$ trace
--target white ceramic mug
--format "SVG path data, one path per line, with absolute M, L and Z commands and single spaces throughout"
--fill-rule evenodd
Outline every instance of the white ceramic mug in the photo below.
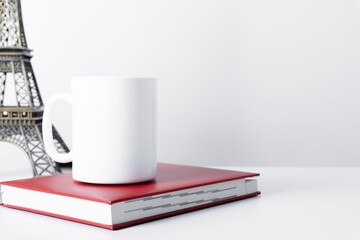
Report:
M 125 184 L 146 181 L 155 178 L 156 172 L 156 79 L 150 78 L 93 77 L 78 77 L 71 80 L 71 94 L 61 93 L 54 95 L 46 104 L 43 117 L 43 134 L 45 147 L 49 156 L 57 162 L 65 163 L 73 160 L 73 179 L 83 182 L 101 184 Z M 52 126 L 52 117 L 55 103 L 61 100 L 68 102 L 72 107 L 72 131 L 73 147 L 69 153 L 61 154 L 57 152 L 53 143 Z

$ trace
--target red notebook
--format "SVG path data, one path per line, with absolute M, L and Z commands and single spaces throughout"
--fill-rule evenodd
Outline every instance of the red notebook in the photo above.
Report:
M 144 222 L 203 208 L 260 194 L 255 177 L 260 174 L 180 165 L 159 163 L 157 175 L 154 181 L 130 185 L 95 185 L 78 182 L 72 179 L 71 173 L 4 182 L 0 186 L 1 190 L 0 203 L 4 206 L 43 214 L 93 225 L 110 229 L 116 229 Z

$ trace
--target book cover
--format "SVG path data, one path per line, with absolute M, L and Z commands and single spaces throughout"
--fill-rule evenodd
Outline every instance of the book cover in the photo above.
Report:
M 246 186 L 250 187 L 253 182 L 244 180 L 258 176 L 260 174 L 181 165 L 158 163 L 157 177 L 153 181 L 128 185 L 97 185 L 78 182 L 72 179 L 71 173 L 19 180 L 10 181 L 1 183 L 2 189 L 2 201 L 4 206 L 30 211 L 111 229 L 115 229 L 206 207 L 253 196 L 260 194 L 257 189 L 247 193 Z M 236 188 L 242 188 L 241 193 L 229 193 Z M 92 209 L 95 213 L 90 216 L 84 214 Z

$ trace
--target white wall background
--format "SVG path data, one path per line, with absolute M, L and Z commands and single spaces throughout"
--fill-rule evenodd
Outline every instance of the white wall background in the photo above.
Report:
M 70 91 L 70 77 L 81 75 L 108 75 L 153 76 L 159 78 L 159 161 L 199 165 L 256 165 L 319 166 L 360 166 L 360 12 L 356 1 L 344 0 L 183 0 L 174 1 L 168 0 L 75 0 L 50 1 L 46 0 L 22 0 L 25 31 L 29 47 L 34 49 L 33 65 L 44 101 L 57 92 Z M 69 110 L 65 105 L 60 107 L 56 117 L 56 125 L 67 142 L 71 142 Z

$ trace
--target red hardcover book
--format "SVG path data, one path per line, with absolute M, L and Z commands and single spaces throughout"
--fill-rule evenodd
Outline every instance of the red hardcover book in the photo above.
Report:
M 257 184 L 255 177 L 260 174 L 180 165 L 159 163 L 157 177 L 152 181 L 138 184 L 126 185 L 97 185 L 78 182 L 72 179 L 71 173 L 4 182 L 1 183 L 0 203 L 6 207 L 15 208 L 97 226 L 110 229 L 116 229 L 177 214 L 258 195 Z

